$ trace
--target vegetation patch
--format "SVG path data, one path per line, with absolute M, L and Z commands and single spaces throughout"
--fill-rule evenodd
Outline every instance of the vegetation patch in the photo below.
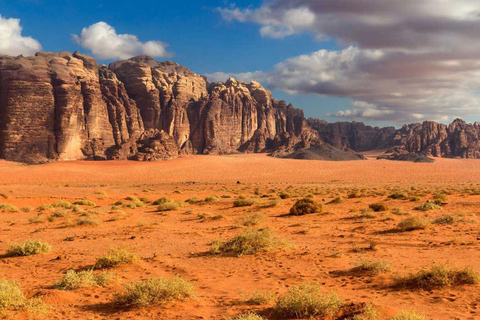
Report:
M 300 319 L 318 317 L 335 317 L 343 306 L 343 302 L 335 292 L 324 292 L 318 284 L 301 284 L 303 285 L 293 287 L 284 294 L 279 297 L 275 306 L 274 309 L 280 316 Z
M 442 210 L 442 206 L 437 204 L 433 202 L 427 202 L 419 206 L 415 207 L 415 210 L 423 211 L 438 210 Z
M 134 262 L 138 260 L 135 254 L 131 253 L 124 249 L 112 248 L 107 254 L 98 258 L 94 266 L 94 269 L 114 268 L 119 266 Z
M 413 311 L 402 311 L 393 317 L 388 320 L 426 320 L 426 316 L 423 315 L 415 312 Z
M 239 196 L 233 203 L 233 206 L 236 207 L 241 207 L 252 206 L 255 202 L 255 200 L 250 198 L 247 198 L 243 196 Z
M 288 246 L 288 243 L 280 239 L 273 230 L 268 228 L 264 229 L 255 229 L 251 228 L 239 234 L 232 239 L 226 242 L 220 240 L 212 241 L 210 253 L 213 254 L 217 254 L 238 256 L 247 255 L 253 255 L 262 252 L 270 252 Z
M 417 230 L 423 230 L 429 227 L 430 225 L 430 220 L 424 218 L 418 217 L 412 217 L 403 220 L 399 222 L 397 226 L 397 230 L 401 232 L 405 232 Z
M 246 300 L 246 302 L 250 304 L 259 305 L 263 305 L 268 304 L 274 301 L 276 297 L 275 293 L 271 291 L 254 291 Z
M 247 313 L 245 314 L 244 314 L 237 316 L 233 318 L 229 318 L 229 320 L 265 320 L 265 318 L 264 318 L 259 315 L 255 313 Z
M 388 205 L 384 203 L 374 203 L 369 205 L 369 208 L 375 212 L 383 212 L 389 210 Z
M 369 272 L 376 274 L 385 273 L 391 271 L 391 265 L 388 261 L 380 260 L 362 260 L 354 263 L 356 269 L 360 271 Z
M 93 270 L 83 271 L 77 272 L 73 270 L 68 270 L 60 282 L 55 284 L 53 288 L 60 290 L 66 290 L 66 291 L 95 286 L 104 287 L 116 277 L 116 275 L 112 273 L 108 272 L 103 272 L 99 275 L 94 274 Z
M 397 277 L 395 280 L 395 285 L 399 286 L 415 288 L 429 289 L 437 287 L 441 287 L 470 284 L 478 284 L 480 281 L 480 275 L 478 271 L 472 267 L 467 267 L 463 269 L 453 269 L 445 265 L 437 265 L 428 270 L 424 270 L 404 276 Z
M 38 240 L 30 240 L 25 242 L 16 244 L 11 244 L 7 251 L 7 256 L 29 256 L 43 253 L 47 253 L 51 250 L 51 246 L 47 243 L 42 242 Z
M 182 301 L 187 299 L 193 297 L 195 293 L 193 284 L 180 277 L 175 277 L 170 279 L 164 278 L 150 279 L 125 285 L 124 292 L 116 296 L 113 303 L 126 307 L 143 307 L 164 304 L 171 301 Z
M 72 203 L 75 205 L 86 206 L 90 206 L 95 207 L 96 205 L 95 203 L 89 200 L 79 200 Z
M 292 215 L 299 216 L 303 215 L 316 213 L 320 213 L 323 211 L 323 207 L 321 203 L 317 202 L 310 198 L 304 198 L 299 200 L 294 204 L 290 210 L 290 214 Z

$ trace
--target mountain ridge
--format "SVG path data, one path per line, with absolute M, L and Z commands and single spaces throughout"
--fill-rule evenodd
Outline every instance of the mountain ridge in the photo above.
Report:
M 422 124 L 405 125 L 401 129 L 372 127 L 356 122 L 330 123 L 317 119 L 306 119 L 302 110 L 272 97 L 271 93 L 257 82 L 244 83 L 231 78 L 224 82 L 209 83 L 206 78 L 177 63 L 169 61 L 159 62 L 148 56 L 141 56 L 114 62 L 107 66 L 98 64 L 95 59 L 84 54 L 64 52 L 55 53 L 41 52 L 32 57 L 0 56 L 0 158 L 13 161 L 37 163 L 59 160 L 107 159 L 152 161 L 169 159 L 184 154 L 219 154 L 241 152 L 268 152 L 282 157 L 296 151 L 327 144 L 342 150 L 366 151 L 383 148 L 395 148 L 395 152 L 414 152 L 440 157 L 480 158 L 480 123 L 468 124 L 458 119 L 448 126 L 427 121 Z

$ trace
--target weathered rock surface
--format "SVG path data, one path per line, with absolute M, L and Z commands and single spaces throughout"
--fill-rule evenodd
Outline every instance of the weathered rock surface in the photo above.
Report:
M 367 126 L 362 123 L 354 122 L 348 122 L 328 123 L 324 121 L 316 119 L 308 119 L 308 123 L 310 127 L 318 131 L 322 139 L 327 143 L 341 149 L 352 149 L 358 152 L 383 149 L 387 149 L 395 147 L 403 150 L 403 153 L 411 152 L 436 157 L 465 158 L 480 158 L 480 123 L 468 124 L 461 119 L 457 119 L 449 126 L 430 121 L 426 121 L 422 124 L 418 123 L 408 125 L 404 125 L 401 129 L 397 130 L 393 127 L 382 128 Z
M 345 161 L 364 160 L 366 159 L 363 155 L 356 153 L 351 150 L 342 150 L 328 144 L 323 145 L 318 145 L 307 149 L 299 150 L 287 155 L 282 157 L 283 158 L 291 159 L 312 160 L 335 161 Z
M 216 154 L 238 152 L 264 152 L 273 148 L 289 151 L 321 143 L 318 132 L 309 128 L 302 111 L 271 98 L 271 93 L 255 82 L 247 84 L 231 79 L 224 83 L 207 83 L 205 78 L 173 62 L 158 62 L 145 55 L 112 63 L 109 67 L 99 66 L 93 58 L 77 53 L 56 53 L 39 53 L 34 57 L 0 57 L 0 157 L 8 160 L 39 163 L 51 160 L 106 159 L 126 159 L 147 160 L 168 159 L 182 153 Z
M 395 153 L 386 155 L 382 155 L 378 157 L 377 156 L 377 160 L 384 160 L 401 161 L 405 161 L 417 163 L 432 163 L 435 161 L 434 160 L 424 155 L 412 152 L 408 153 Z

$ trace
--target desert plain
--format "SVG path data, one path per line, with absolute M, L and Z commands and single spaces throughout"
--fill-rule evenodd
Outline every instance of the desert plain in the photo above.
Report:
M 377 160 L 338 162 L 278 159 L 261 155 L 187 156 L 171 161 L 147 163 L 120 161 L 98 162 L 59 162 L 41 165 L 29 165 L 0 161 L 0 273 L 1 279 L 16 283 L 23 293 L 25 301 L 33 298 L 42 302 L 41 307 L 23 308 L 3 308 L 2 318 L 19 319 L 233 319 L 243 314 L 254 313 L 266 319 L 286 319 L 295 318 L 278 312 L 278 299 L 292 288 L 303 284 L 316 285 L 325 293 L 334 292 L 342 302 L 340 309 L 335 315 L 316 316 L 315 319 L 361 319 L 361 310 L 371 307 L 377 309 L 379 319 L 390 319 L 402 312 L 411 312 L 436 320 L 459 319 L 480 319 L 480 295 L 475 272 L 480 269 L 480 160 L 437 159 L 435 163 L 413 163 Z M 143 280 L 180 277 L 191 285 L 192 294 L 181 299 L 171 299 L 167 302 L 125 306 L 117 303 L 126 285 Z M 238 254 L 220 251 L 218 243 L 226 243 L 241 233 L 269 229 L 281 245 L 253 253 Z M 448 281 L 432 284 L 408 281 L 423 270 L 426 274 L 435 267 L 447 270 L 470 270 L 472 281 Z M 76 287 L 66 288 L 59 285 L 70 270 L 98 275 L 106 271 L 110 274 L 106 282 L 80 284 Z M 96 268 L 97 260 L 113 249 L 122 250 L 135 257 L 132 261 L 106 269 Z M 25 256 L 13 256 L 9 251 L 12 245 L 35 239 L 51 247 L 43 253 Z M 289 214 L 291 208 L 299 199 L 310 199 L 322 205 L 322 211 L 298 216 Z M 402 229 L 402 222 L 413 218 L 420 222 L 420 228 Z

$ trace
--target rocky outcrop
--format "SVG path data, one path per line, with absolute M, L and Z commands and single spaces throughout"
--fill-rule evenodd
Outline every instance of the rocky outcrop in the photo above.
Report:
M 475 159 L 480 158 L 480 123 L 469 124 L 460 119 L 456 119 L 451 125 L 445 125 L 430 121 L 406 125 L 397 130 L 393 127 L 387 127 L 383 128 L 367 126 L 358 122 L 345 122 L 329 123 L 316 119 L 308 119 L 309 126 L 317 131 L 321 139 L 339 149 L 351 149 L 359 152 L 394 148 L 401 153 L 415 153 L 434 157 L 467 158 Z
M 412 152 L 408 153 L 395 153 L 386 155 L 382 155 L 378 157 L 377 156 L 377 160 L 382 160 L 401 161 L 419 163 L 432 163 L 435 161 L 434 160 L 424 155 L 419 154 L 417 153 Z
M 363 155 L 356 153 L 351 150 L 342 150 L 328 144 L 319 145 L 306 149 L 299 150 L 285 156 L 282 156 L 282 158 L 290 159 L 307 160 L 339 161 L 344 161 L 367 160 Z
M 351 149 L 359 152 L 387 148 L 396 145 L 395 137 L 396 139 L 397 130 L 393 127 L 389 127 L 383 128 L 368 126 L 360 122 L 344 122 L 328 123 L 322 120 L 309 118 L 308 123 L 312 128 L 318 131 L 321 137 L 326 143 L 330 144 L 339 149 Z
M 99 66 L 93 58 L 77 53 L 40 53 L 33 57 L 0 57 L 0 157 L 8 160 L 39 163 L 51 160 L 114 159 L 159 160 L 177 156 L 181 153 L 216 154 L 238 152 L 264 152 L 275 148 L 289 151 L 321 143 L 318 132 L 309 127 L 301 111 L 271 97 L 271 93 L 255 82 L 243 83 L 231 79 L 224 83 L 207 83 L 205 78 L 173 62 L 158 62 L 147 56 L 141 56 L 126 60 L 112 63 L 109 67 Z

